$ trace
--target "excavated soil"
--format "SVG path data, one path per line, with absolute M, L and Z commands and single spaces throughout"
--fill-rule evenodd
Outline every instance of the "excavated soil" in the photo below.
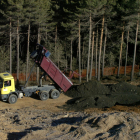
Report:
M 89 81 L 80 85 L 74 86 L 64 94 L 68 96 L 73 98 L 72 99 L 67 101 L 67 105 L 65 106 L 64 107 L 68 110 L 74 109 L 75 110 L 83 110 L 89 108 L 108 108 L 117 105 L 125 105 L 129 106 L 132 105 L 136 105 L 140 104 L 140 87 L 133 85 L 130 84 L 125 82 L 121 82 L 116 84 L 108 85 L 101 84 L 100 82 L 93 80 Z

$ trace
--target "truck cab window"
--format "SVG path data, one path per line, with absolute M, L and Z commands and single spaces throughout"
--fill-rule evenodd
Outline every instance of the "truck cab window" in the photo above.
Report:
M 10 86 L 11 86 L 11 80 L 7 80 L 9 81 L 5 81 L 4 84 L 5 87 Z

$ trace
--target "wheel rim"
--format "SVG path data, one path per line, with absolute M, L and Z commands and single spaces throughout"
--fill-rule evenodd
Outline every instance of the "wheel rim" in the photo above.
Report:
M 16 100 L 14 96 L 11 100 L 13 102 L 17 101 Z
M 53 94 L 54 97 L 57 97 L 58 95 L 57 91 L 56 93 L 55 91 Z
M 40 97 L 41 100 L 47 100 L 49 96 L 47 92 L 41 92 Z
M 57 99 L 59 96 L 60 95 L 59 91 L 54 89 L 53 91 L 52 89 L 51 96 L 52 99 Z
M 42 98 L 45 99 L 47 98 L 47 94 L 43 94 Z

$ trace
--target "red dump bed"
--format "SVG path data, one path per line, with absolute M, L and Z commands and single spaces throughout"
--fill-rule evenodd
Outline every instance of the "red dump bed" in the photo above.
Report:
M 42 69 L 46 72 L 57 85 L 65 92 L 74 84 L 59 70 L 59 68 L 49 59 L 51 58 L 49 58 L 44 55 L 43 55 L 39 64 Z M 47 52 L 47 51 L 44 47 L 43 49 Z

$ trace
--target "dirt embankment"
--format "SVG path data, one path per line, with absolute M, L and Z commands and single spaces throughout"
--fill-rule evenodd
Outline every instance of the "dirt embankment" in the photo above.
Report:
M 65 95 L 74 98 L 68 101 L 67 102 L 67 106 L 64 107 L 69 110 L 73 109 L 78 110 L 82 110 L 88 108 L 94 108 L 92 107 L 99 108 L 104 108 L 111 107 L 115 105 L 136 105 L 140 104 L 140 87 L 133 85 L 130 84 L 125 82 L 121 82 L 117 84 L 107 85 L 101 84 L 100 82 L 93 80 L 92 79 L 91 81 L 84 83 L 78 86 L 74 86 L 65 93 Z

